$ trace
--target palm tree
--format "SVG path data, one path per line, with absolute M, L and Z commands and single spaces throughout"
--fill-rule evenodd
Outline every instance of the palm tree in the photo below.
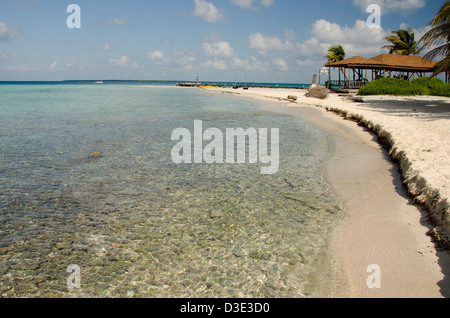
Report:
M 432 60 L 439 55 L 445 57 L 437 64 L 437 68 L 435 72 L 432 76 L 435 76 L 440 73 L 445 72 L 448 74 L 450 71 L 450 43 L 449 45 L 450 37 L 450 1 L 446 1 L 443 5 L 435 18 L 429 22 L 428 26 L 432 28 L 424 35 L 420 41 L 424 43 L 422 48 L 430 48 L 433 46 L 437 46 L 427 53 L 424 57 L 425 59 Z
M 335 45 L 328 50 L 329 54 L 324 57 L 327 58 L 329 63 L 334 63 L 345 59 L 346 54 L 345 51 L 341 45 Z
M 421 52 L 417 42 L 415 40 L 415 35 L 414 31 L 410 28 L 407 30 L 399 30 L 390 32 L 394 35 L 383 38 L 393 44 L 381 47 L 389 49 L 389 54 L 406 55 L 417 55 Z

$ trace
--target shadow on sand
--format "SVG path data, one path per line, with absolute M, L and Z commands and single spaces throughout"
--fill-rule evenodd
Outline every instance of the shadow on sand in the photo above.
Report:
M 393 179 L 392 179 L 395 190 L 399 195 L 407 200 L 409 205 L 414 205 L 420 211 L 421 215 L 420 224 L 428 229 L 428 231 L 432 230 L 434 222 L 431 216 L 424 208 L 413 203 L 413 198 L 407 192 L 402 180 L 402 176 L 399 168 L 397 164 L 393 162 L 393 168 L 389 170 Z M 443 280 L 442 280 L 436 284 L 440 287 L 440 291 L 443 297 L 450 298 L 450 250 L 442 249 L 439 245 L 435 243 L 434 247 L 436 251 L 436 255 L 438 259 L 438 263 L 444 276 Z M 384 151 L 387 160 L 390 160 L 388 155 L 386 151 Z
M 437 97 L 426 100 L 421 100 L 418 98 L 411 99 L 407 98 L 403 98 L 402 100 L 396 100 L 395 98 L 387 97 L 385 98 L 387 99 L 371 100 L 367 102 L 370 103 L 370 108 L 378 111 L 378 112 L 400 117 L 419 117 L 425 120 L 450 119 L 450 98 Z M 385 102 L 389 99 L 389 103 Z

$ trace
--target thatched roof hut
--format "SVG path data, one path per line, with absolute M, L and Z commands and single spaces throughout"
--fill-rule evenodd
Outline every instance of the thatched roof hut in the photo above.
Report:
M 382 77 L 392 77 L 392 76 L 409 80 L 412 78 L 425 76 L 426 73 L 433 73 L 438 62 L 426 60 L 419 56 L 411 56 L 387 54 L 382 54 L 369 59 L 358 56 L 352 57 L 338 62 L 325 64 L 324 66 L 330 68 L 337 68 L 339 72 L 339 81 L 332 81 L 330 76 L 329 86 L 347 89 L 356 89 L 366 84 L 371 73 L 372 80 Z

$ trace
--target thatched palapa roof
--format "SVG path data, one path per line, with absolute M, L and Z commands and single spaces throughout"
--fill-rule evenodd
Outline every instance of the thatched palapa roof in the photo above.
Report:
M 328 67 L 351 67 L 364 66 L 362 67 L 371 66 L 377 66 L 381 67 L 385 66 L 381 63 L 374 60 L 365 58 L 360 56 L 355 56 L 344 60 L 332 63 L 332 62 L 326 64 L 325 66 Z
M 338 62 L 325 64 L 325 67 L 334 67 L 355 68 L 384 69 L 408 71 L 413 71 L 432 72 L 437 64 L 435 61 L 426 60 L 419 56 L 411 56 L 388 54 L 382 54 L 369 59 L 358 56 L 352 57 Z
M 421 56 L 411 56 L 388 54 L 382 54 L 370 59 L 376 61 L 388 66 L 393 69 L 408 69 L 421 70 L 425 71 L 434 69 L 437 63 L 438 62 L 423 59 Z

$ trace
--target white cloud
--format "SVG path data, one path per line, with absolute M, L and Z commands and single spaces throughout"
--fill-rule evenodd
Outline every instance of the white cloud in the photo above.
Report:
M 8 57 L 7 56 L 4 52 L 0 50 L 0 61 L 3 60 L 4 60 Z
M 192 65 L 196 60 L 196 58 L 188 51 L 184 51 L 186 52 L 179 52 L 175 53 L 173 59 L 173 63 L 177 65 L 182 66 Z
M 115 18 L 114 18 L 106 21 L 106 25 L 110 27 L 121 26 L 127 25 L 127 22 L 121 19 Z
M 254 33 L 249 36 L 249 48 L 258 51 L 262 56 L 266 56 L 267 52 L 271 51 L 276 52 L 288 51 L 297 54 L 297 60 L 303 60 L 311 58 L 318 60 L 324 60 L 324 56 L 328 53 L 328 49 L 333 46 L 338 44 L 343 46 L 348 56 L 354 56 L 356 55 L 367 56 L 379 54 L 385 52 L 380 48 L 386 44 L 385 37 L 389 35 L 387 31 L 382 28 L 369 28 L 367 21 L 357 20 L 354 26 L 344 26 L 321 19 L 312 24 L 311 37 L 303 42 L 299 42 L 294 31 L 287 29 L 283 30 L 283 36 L 269 36 L 259 33 Z
M 203 42 L 203 47 L 202 45 L 204 51 L 207 56 L 222 57 L 233 57 L 234 55 L 234 51 L 231 46 L 229 42 L 219 41 L 220 42 L 204 43 Z
M 240 69 L 244 68 L 245 64 L 243 60 L 241 59 L 236 55 L 231 59 L 231 60 L 234 67 L 237 68 L 242 68 Z
M 296 33 L 293 30 L 285 29 L 284 28 L 283 33 L 284 35 L 287 40 L 292 41 L 296 41 L 297 39 Z
M 368 27 L 366 21 L 358 20 L 355 22 L 355 26 L 351 27 L 346 26 L 342 27 L 338 24 L 329 22 L 323 19 L 316 21 L 313 26 L 312 33 L 313 36 L 323 41 L 332 42 L 345 42 L 370 44 L 376 42 L 382 41 L 386 35 L 384 30 L 380 29 L 372 29 Z
M 110 49 L 111 49 L 109 44 L 108 43 L 104 43 L 102 47 L 101 48 L 102 51 L 110 51 Z
M 386 0 L 384 6 L 386 11 L 409 11 L 418 9 L 422 8 L 426 5 L 425 0 Z
M 52 71 L 55 69 L 58 64 L 58 63 L 59 62 L 55 61 L 49 66 L 49 70 Z
M 196 62 L 196 58 L 188 51 L 175 53 L 173 56 L 168 56 L 162 51 L 152 51 L 147 54 L 147 56 L 150 60 L 154 61 L 155 64 L 163 66 L 166 68 L 170 68 L 187 70 L 193 68 L 193 64 Z
M 70 60 L 66 65 L 67 68 L 71 68 L 75 66 L 76 64 L 76 60 Z
M 246 61 L 247 65 L 247 69 L 253 73 L 259 72 L 263 74 L 267 74 L 271 71 L 282 72 L 292 72 L 297 69 L 300 74 L 315 74 L 320 67 L 327 61 L 324 56 L 328 53 L 328 49 L 333 46 L 339 44 L 343 46 L 348 57 L 357 55 L 369 58 L 385 52 L 381 47 L 387 44 L 384 38 L 389 35 L 387 31 L 382 28 L 376 29 L 370 29 L 365 21 L 357 20 L 353 26 L 342 25 L 321 19 L 312 24 L 310 37 L 301 42 L 297 38 L 296 34 L 292 30 L 286 29 L 282 31 L 281 35 L 275 36 L 268 36 L 261 33 L 255 33 L 250 35 L 249 40 L 249 47 L 257 51 L 261 54 L 260 58 L 253 57 Z M 271 52 L 271 58 L 266 58 L 268 52 Z
M 201 18 L 205 21 L 207 22 L 214 23 L 219 22 L 224 20 L 224 17 L 222 11 L 220 10 L 213 4 L 204 0 L 194 0 L 195 4 L 195 8 L 194 15 Z
M 2 21 L 0 21 L 0 41 L 8 41 L 13 39 L 19 36 L 21 31 L 20 27 L 16 27 L 12 29 L 4 22 Z
M 283 71 L 288 71 L 289 69 L 287 65 L 287 63 L 284 59 L 280 58 L 275 58 L 277 59 L 273 59 L 272 64 L 276 66 L 278 70 Z
M 132 60 L 126 56 L 122 56 L 121 58 L 115 59 L 111 59 L 110 58 L 109 63 L 115 66 L 126 66 L 130 64 Z
M 367 8 L 370 4 L 378 4 L 381 8 L 383 13 L 396 12 L 402 12 L 404 13 L 409 11 L 410 12 L 424 7 L 426 4 L 425 0 L 353 0 L 354 5 L 360 7 L 362 11 L 366 12 Z
M 253 4 L 253 0 L 231 0 L 231 2 L 238 6 L 242 8 L 252 8 Z
M 257 58 L 253 56 L 251 56 L 250 59 L 250 61 L 245 61 L 246 69 L 250 71 L 261 71 L 263 72 L 269 70 L 269 62 L 267 61 L 262 61 Z
M 301 48 L 306 52 L 312 53 L 311 49 L 319 50 L 324 55 L 326 54 L 329 47 L 339 44 L 343 46 L 348 56 L 359 55 L 368 55 L 381 53 L 381 47 L 386 44 L 384 38 L 389 34 L 382 28 L 369 28 L 366 21 L 358 20 L 355 23 L 354 27 L 343 26 L 321 19 L 314 23 L 312 31 L 312 38 L 302 44 Z
M 276 0 L 261 0 L 261 5 L 262 5 L 267 8 L 268 8 L 274 5 L 275 1 Z
M 266 36 L 260 33 L 254 33 L 249 36 L 249 48 L 259 51 L 260 55 L 265 55 L 267 51 L 284 51 L 292 49 L 296 46 L 291 40 L 287 39 L 283 41 L 280 37 L 272 37 Z
M 152 51 L 154 52 L 149 52 L 148 54 L 148 58 L 154 60 L 159 60 L 163 59 L 165 55 L 163 51 Z
M 108 42 L 107 44 L 106 42 L 101 45 L 92 49 L 95 51 L 110 51 L 111 49 L 111 47 Z
M 231 2 L 237 6 L 238 6 L 245 9 L 250 9 L 254 7 L 253 3 L 254 3 L 255 0 L 231 0 Z M 260 0 L 260 4 L 265 7 L 268 8 L 274 5 L 275 0 Z
M 29 9 L 33 8 L 36 4 L 36 0 L 14 0 L 13 3 L 15 7 L 22 10 L 23 9 Z
M 228 69 L 228 66 L 224 60 L 222 59 L 215 58 L 214 60 L 203 63 L 203 66 L 207 68 L 213 68 L 220 71 L 223 71 Z
M 220 41 L 221 35 L 220 33 L 213 31 L 209 31 L 205 33 L 204 33 L 202 37 L 203 41 L 208 42 L 216 42 Z
M 316 62 L 314 60 L 310 59 L 302 59 L 300 60 L 296 60 L 295 62 L 297 66 L 303 67 L 312 65 Z

